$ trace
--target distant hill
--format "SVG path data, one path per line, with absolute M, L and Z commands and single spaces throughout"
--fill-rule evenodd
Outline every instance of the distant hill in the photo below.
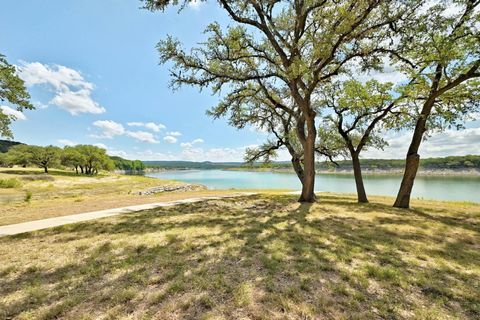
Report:
M 143 162 L 147 168 L 153 168 L 176 169 L 222 169 L 227 168 L 238 167 L 242 166 L 242 162 L 214 162 L 206 161 L 202 162 L 184 161 L 143 161 Z
M 3 153 L 8 151 L 10 147 L 14 146 L 15 145 L 22 144 L 22 143 L 14 141 L 4 140 L 0 140 L 0 152 Z
M 267 166 L 261 163 L 257 163 L 250 165 L 240 162 L 210 162 L 174 161 L 144 161 L 146 168 L 173 169 L 235 169 L 233 168 L 245 169 L 251 167 L 256 168 L 265 167 L 273 169 L 291 169 L 291 163 L 287 161 L 272 162 Z M 465 156 L 453 156 L 438 158 L 425 158 L 421 159 L 420 168 L 426 170 L 480 170 L 480 155 L 467 155 Z M 405 163 L 404 159 L 362 159 L 361 162 L 363 170 L 369 170 L 373 171 L 378 170 L 403 170 Z M 331 163 L 327 162 L 317 162 L 317 170 L 352 170 L 351 160 L 343 160 L 338 162 L 338 167 Z

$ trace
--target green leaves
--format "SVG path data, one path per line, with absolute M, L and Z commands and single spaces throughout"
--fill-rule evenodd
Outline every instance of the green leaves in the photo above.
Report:
M 7 102 L 16 107 L 16 110 L 21 112 L 25 109 L 34 109 L 30 102 L 29 103 L 30 96 L 25 87 L 23 80 L 18 77 L 15 67 L 9 64 L 4 56 L 0 53 L 0 102 Z M 0 108 L 0 136 L 4 136 L 10 138 L 14 137 L 9 127 L 13 119 L 16 120 L 15 117 L 4 114 Z

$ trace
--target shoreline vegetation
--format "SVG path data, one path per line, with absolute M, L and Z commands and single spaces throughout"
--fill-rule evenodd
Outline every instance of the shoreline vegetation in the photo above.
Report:
M 213 169 L 262 172 L 291 173 L 295 173 L 289 161 L 272 162 L 267 164 L 257 163 L 247 164 L 239 162 L 207 162 L 173 161 L 144 161 L 145 167 L 144 172 L 158 172 L 172 170 L 189 170 L 193 169 L 204 170 Z M 421 164 L 419 170 L 419 175 L 424 176 L 480 176 L 480 156 L 476 155 L 468 155 L 464 156 L 456 156 L 437 158 L 426 158 L 421 160 Z M 405 161 L 400 159 L 361 159 L 362 170 L 365 175 L 402 175 L 404 171 Z M 352 162 L 349 160 L 336 161 L 336 165 L 330 162 L 317 162 L 316 169 L 316 174 L 353 174 Z

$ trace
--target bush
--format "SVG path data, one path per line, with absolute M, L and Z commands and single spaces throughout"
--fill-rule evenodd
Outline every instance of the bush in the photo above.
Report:
M 25 202 L 30 202 L 32 198 L 33 195 L 31 191 L 27 191 L 24 199 Z
M 13 179 L 14 178 L 10 179 L 0 179 L 0 188 L 16 188 L 21 187 L 21 183 L 17 179 Z

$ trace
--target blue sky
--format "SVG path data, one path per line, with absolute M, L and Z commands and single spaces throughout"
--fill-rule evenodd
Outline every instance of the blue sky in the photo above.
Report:
M 155 44 L 169 34 L 177 37 L 188 47 L 204 40 L 203 29 L 212 21 L 228 22 L 224 13 L 214 4 L 199 3 L 188 7 L 179 15 L 174 7 L 164 12 L 152 13 L 141 9 L 139 0 L 28 1 L 3 0 L 0 15 L 0 53 L 6 55 L 9 62 L 19 66 L 37 109 L 25 112 L 25 119 L 18 119 L 13 126 L 15 140 L 31 144 L 46 145 L 60 145 L 76 143 L 97 144 L 106 147 L 109 153 L 129 158 L 175 160 L 241 161 L 245 147 L 259 144 L 265 139 L 265 135 L 250 129 L 239 131 L 228 126 L 224 120 L 213 120 L 205 115 L 205 111 L 216 104 L 219 98 L 206 91 L 200 92 L 192 87 L 173 92 L 168 86 L 169 76 L 168 66 L 159 66 Z M 458 132 L 449 132 L 433 137 L 426 147 L 426 154 L 430 156 L 477 153 L 480 130 L 475 123 L 461 137 L 464 147 L 458 148 Z M 408 139 L 397 136 L 389 137 L 393 145 L 383 153 L 372 151 L 368 156 L 394 158 L 403 157 Z M 281 159 L 289 158 L 282 152 Z

